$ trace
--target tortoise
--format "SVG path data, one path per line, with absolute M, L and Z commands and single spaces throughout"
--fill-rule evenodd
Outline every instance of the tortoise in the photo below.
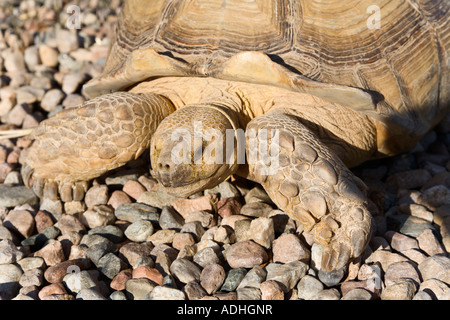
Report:
M 349 170 L 366 161 L 398 154 L 410 148 L 449 112 L 449 74 L 450 25 L 448 20 L 449 2 L 437 0 L 411 1 L 366 0 L 330 1 L 306 0 L 201 0 L 185 1 L 163 0 L 129 0 L 124 2 L 103 72 L 84 86 L 83 93 L 91 99 L 76 108 L 65 110 L 42 122 L 30 135 L 34 142 L 27 152 L 22 169 L 25 184 L 41 196 L 68 201 L 82 200 L 89 181 L 125 164 L 150 148 L 151 173 L 169 193 L 184 197 L 212 187 L 235 174 L 261 184 L 276 205 L 301 224 L 322 248 L 321 270 L 325 272 L 341 269 L 363 252 L 371 237 L 373 226 L 365 184 Z M 240 161 L 244 147 L 247 160 Z M 377 13 L 379 18 L 378 25 L 372 23 Z M 275 155 L 269 152 L 274 145 Z

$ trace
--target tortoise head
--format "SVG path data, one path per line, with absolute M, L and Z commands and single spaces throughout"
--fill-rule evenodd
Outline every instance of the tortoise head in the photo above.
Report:
M 152 175 L 172 194 L 185 197 L 205 189 L 211 188 L 223 181 L 236 171 L 238 166 L 236 162 L 236 146 L 235 133 L 238 123 L 229 110 L 220 105 L 211 103 L 207 104 L 190 105 L 178 110 L 163 120 L 152 137 L 151 144 L 151 153 Z

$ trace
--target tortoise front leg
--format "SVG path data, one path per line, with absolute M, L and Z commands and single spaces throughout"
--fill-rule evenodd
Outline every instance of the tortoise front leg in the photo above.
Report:
M 249 163 L 249 178 L 262 184 L 274 203 L 287 213 L 291 217 L 301 223 L 305 231 L 314 235 L 314 240 L 322 246 L 322 252 L 321 270 L 326 272 L 343 268 L 349 261 L 362 253 L 370 239 L 372 227 L 372 218 L 369 212 L 367 199 L 364 193 L 366 187 L 344 164 L 341 160 L 306 127 L 295 118 L 280 111 L 274 111 L 254 119 L 247 125 L 247 156 Z M 269 149 L 273 143 L 278 144 L 279 149 L 277 154 L 269 153 Z M 271 157 L 270 161 L 264 161 L 261 152 L 265 151 Z M 256 150 L 255 141 L 259 150 L 259 155 L 251 154 Z M 264 140 L 271 137 L 266 147 Z M 268 133 L 261 129 L 266 129 Z
M 28 187 L 32 186 L 37 195 L 47 197 L 54 200 L 58 198 L 58 191 L 63 201 L 82 200 L 87 187 L 87 182 L 140 156 L 144 150 L 149 147 L 152 135 L 161 121 L 174 110 L 172 103 L 164 97 L 154 94 L 134 94 L 126 92 L 119 92 L 102 96 L 85 102 L 81 106 L 63 111 L 44 121 L 29 135 L 34 141 L 26 154 L 22 169 L 22 173 L 25 183 Z

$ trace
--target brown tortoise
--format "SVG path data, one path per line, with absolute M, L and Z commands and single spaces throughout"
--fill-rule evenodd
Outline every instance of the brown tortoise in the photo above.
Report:
M 340 269 L 363 252 L 371 236 L 372 224 L 364 184 L 348 169 L 367 160 L 394 155 L 411 147 L 449 111 L 449 57 L 450 41 L 449 2 L 437 0 L 299 0 L 202 0 L 186 1 L 164 0 L 130 0 L 125 2 L 110 49 L 103 74 L 84 86 L 84 93 L 92 98 L 79 107 L 64 111 L 42 122 L 30 135 L 34 140 L 23 166 L 24 181 L 39 195 L 69 201 L 82 199 L 89 181 L 140 156 L 145 149 L 151 147 L 152 174 L 173 194 L 186 196 L 216 185 L 234 173 L 262 184 L 274 203 L 302 225 L 322 247 L 322 271 Z M 201 132 L 205 134 L 211 129 L 224 134 L 202 142 L 199 150 L 206 150 L 214 141 L 226 150 L 226 130 L 246 129 L 247 157 L 266 137 L 264 129 L 269 130 L 268 142 L 278 141 L 279 152 L 274 173 L 265 171 L 272 164 L 263 159 L 245 165 L 234 162 L 211 161 L 215 154 L 203 154 L 199 161 L 194 161 L 197 149 L 188 149 L 188 163 L 175 161 L 173 154 L 181 140 L 173 140 L 174 129 L 183 130 L 193 140 L 196 121 L 201 123 Z M 379 15 L 379 29 L 370 23 Z M 242 136 L 236 135 L 236 146 L 242 146 Z M 239 151 L 234 148 L 232 155 L 236 159 Z

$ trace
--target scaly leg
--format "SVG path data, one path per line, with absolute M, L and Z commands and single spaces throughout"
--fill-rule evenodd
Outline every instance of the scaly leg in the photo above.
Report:
M 264 146 L 263 142 L 267 137 L 271 137 L 268 145 L 278 137 L 279 154 L 269 162 L 264 163 L 260 156 L 255 163 L 249 163 L 249 178 L 262 184 L 275 204 L 303 225 L 305 231 L 312 234 L 316 242 L 320 244 L 323 250 L 321 266 L 322 270 L 326 272 L 343 268 L 349 261 L 362 253 L 370 239 L 372 227 L 372 217 L 368 210 L 367 198 L 364 193 L 366 188 L 363 182 L 353 174 L 335 154 L 325 145 L 306 127 L 295 118 L 280 111 L 274 111 L 254 119 L 247 125 L 247 157 L 251 159 L 250 152 L 255 149 L 251 142 L 252 137 L 256 138 L 258 146 Z M 267 129 L 270 134 L 265 134 L 261 129 Z
M 161 121 L 174 110 L 172 103 L 164 97 L 153 94 L 135 94 L 124 92 L 119 92 L 102 96 L 85 102 L 81 106 L 63 111 L 44 121 L 29 135 L 34 141 L 32 146 L 28 149 L 22 171 L 25 183 L 28 187 L 32 186 L 37 195 L 57 200 L 59 191 L 62 201 L 82 200 L 87 187 L 87 182 L 140 156 L 144 150 L 149 147 L 152 135 Z

